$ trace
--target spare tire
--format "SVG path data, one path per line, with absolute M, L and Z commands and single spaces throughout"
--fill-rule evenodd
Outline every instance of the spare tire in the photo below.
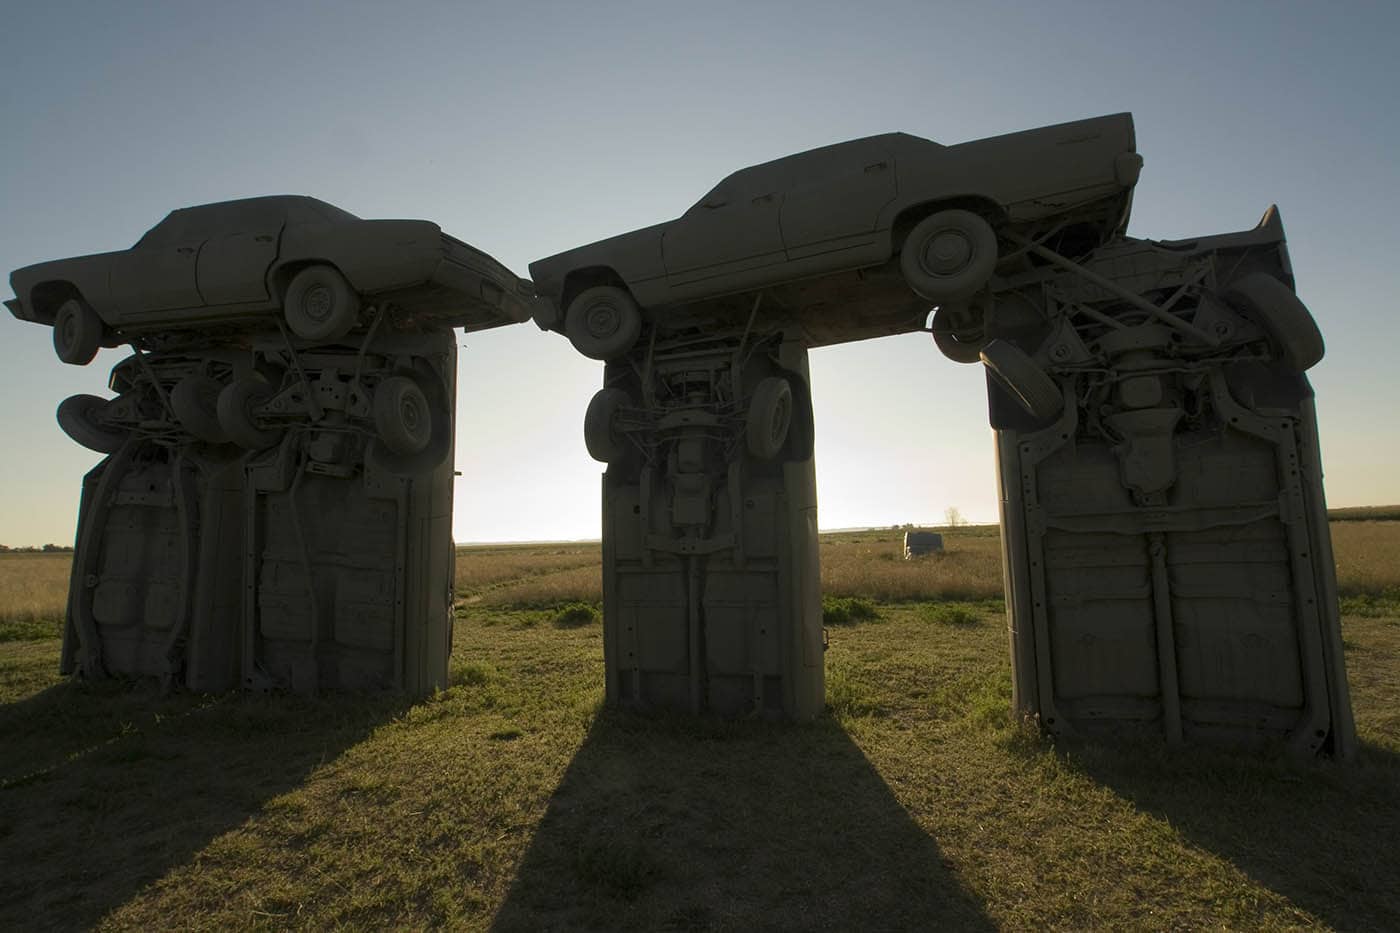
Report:
M 218 418 L 217 401 L 223 387 L 220 382 L 206 375 L 192 374 L 184 377 L 175 385 L 170 395 L 171 408 L 180 424 L 188 433 L 199 439 L 212 443 L 228 443 L 229 437 Z
M 794 411 L 793 395 L 790 383 L 785 377 L 769 376 L 760 381 L 750 399 L 746 428 L 746 438 L 749 451 L 757 459 L 770 460 L 778 455 L 787 439 L 792 423 Z
M 65 399 L 57 408 L 56 416 L 59 426 L 72 440 L 93 451 L 108 454 L 115 452 L 126 442 L 128 435 L 125 431 L 113 430 L 97 423 L 96 416 L 108 405 L 108 400 L 88 394 L 78 394 Z
M 240 446 L 252 450 L 261 450 L 272 446 L 278 442 L 284 432 L 282 428 L 263 428 L 254 415 L 254 409 L 272 398 L 275 390 L 262 379 L 252 378 L 235 379 L 223 389 L 218 397 L 216 405 L 219 422 L 229 439 Z
M 631 405 L 631 399 L 625 391 L 614 388 L 604 388 L 595 393 L 586 410 L 584 422 L 584 437 L 586 449 L 591 457 L 598 462 L 609 464 L 620 461 L 626 451 L 626 440 L 618 435 L 615 429 L 617 415 L 620 410 Z
M 1016 346 L 1000 339 L 993 339 L 981 350 L 980 359 L 998 382 L 1005 387 L 1024 409 L 1038 420 L 1047 421 L 1059 415 L 1064 405 L 1063 395 L 1055 381 L 1026 354 Z
M 1286 284 L 1271 275 L 1253 272 L 1230 284 L 1225 293 L 1225 301 L 1245 314 L 1265 331 L 1281 362 L 1297 372 L 1304 372 L 1321 360 L 1325 352 L 1324 340 L 1314 318 L 1306 306 Z
M 426 394 L 412 377 L 397 375 L 382 380 L 374 390 L 373 417 L 377 433 L 388 449 L 397 454 L 414 454 L 426 448 L 431 438 L 433 423 Z

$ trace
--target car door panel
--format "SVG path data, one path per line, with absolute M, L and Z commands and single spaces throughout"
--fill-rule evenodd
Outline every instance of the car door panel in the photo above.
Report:
M 123 319 L 139 319 L 152 313 L 178 309 L 197 308 L 203 305 L 196 281 L 198 258 L 204 241 L 198 239 L 189 239 L 142 248 L 134 248 L 113 261 L 109 279 L 112 298 Z
M 805 167 L 785 194 L 781 220 L 782 232 L 789 260 L 869 247 L 876 243 L 880 212 L 897 196 L 895 156 L 891 149 L 867 139 L 849 145 L 832 147 L 812 154 L 812 164 Z
M 268 301 L 267 273 L 277 257 L 281 227 L 279 223 L 257 230 L 216 236 L 207 241 L 199 255 L 197 271 L 198 289 L 205 304 L 212 306 Z
M 673 289 L 692 290 L 686 286 L 698 287 L 708 293 L 711 288 L 725 290 L 724 278 L 730 274 L 781 263 L 786 257 L 782 242 L 780 226 L 781 194 L 765 193 L 712 207 L 698 206 L 673 223 L 663 237 L 663 254 L 669 283 Z

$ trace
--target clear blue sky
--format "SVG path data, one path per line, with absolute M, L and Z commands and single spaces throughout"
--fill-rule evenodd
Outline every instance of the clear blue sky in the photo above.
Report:
M 1400 503 L 1400 313 L 1396 223 L 1400 213 L 1399 3 L 492 3 L 8 4 L 0 71 L 0 272 L 41 260 L 126 247 L 172 207 L 267 193 L 310 193 L 365 217 L 427 217 L 524 274 L 531 259 L 675 216 L 732 169 L 847 138 L 898 129 L 949 143 L 1108 112 L 1133 111 L 1145 164 L 1129 232 L 1162 239 L 1251 228 L 1271 201 L 1281 205 L 1301 294 L 1322 324 L 1329 354 L 1314 371 L 1331 504 Z M 812 352 L 822 527 L 939 520 L 950 504 L 972 520 L 995 521 L 994 472 L 980 370 L 943 359 L 922 334 Z M 583 451 L 581 419 L 602 367 L 573 353 L 564 339 L 524 324 L 462 340 L 454 533 L 459 541 L 596 537 L 599 468 Z M 57 403 L 74 392 L 104 393 L 108 370 L 123 354 L 109 349 L 84 369 L 54 359 L 49 329 L 0 319 L 0 543 L 71 542 L 81 474 L 99 459 L 65 439 L 52 418 Z

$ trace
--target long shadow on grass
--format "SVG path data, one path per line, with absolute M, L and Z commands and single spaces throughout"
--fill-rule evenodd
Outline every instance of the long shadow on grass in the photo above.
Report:
M 402 697 L 342 695 L 323 699 L 285 695 L 161 696 L 152 683 L 111 681 L 96 684 L 64 683 L 0 708 L 0 929 L 86 928 L 172 868 L 185 863 L 214 838 L 243 823 L 273 797 L 297 787 L 317 765 L 332 759 L 409 705 Z
M 913 822 L 851 739 L 830 719 L 805 726 L 645 717 L 609 710 L 599 716 L 552 798 L 494 926 L 503 931 L 555 928 L 730 929 L 992 929 L 989 919 L 946 867 L 936 843 Z
M 1355 763 L 1306 762 L 1196 749 L 1171 753 L 1158 743 L 1119 748 L 1073 747 L 1066 753 L 1070 763 L 1142 809 L 1163 818 L 1195 844 L 1229 860 L 1250 877 L 1338 929 L 1400 929 L 1400 862 L 1395 851 L 1400 835 L 1400 756 L 1386 749 L 1364 744 Z

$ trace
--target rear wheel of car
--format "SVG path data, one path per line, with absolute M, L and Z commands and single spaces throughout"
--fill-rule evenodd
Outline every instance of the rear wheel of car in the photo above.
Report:
M 1265 331 L 1283 363 L 1298 372 L 1304 372 L 1322 359 L 1325 349 L 1323 338 L 1310 310 L 1285 283 L 1267 274 L 1255 273 L 1244 277 L 1229 286 L 1225 294 L 1225 301 L 1247 315 Z
M 432 433 L 432 419 L 427 397 L 415 380 L 406 376 L 391 376 L 380 382 L 374 391 L 373 418 L 377 433 L 387 448 L 395 454 L 414 454 L 426 448 Z
M 1017 347 L 1003 340 L 993 339 L 981 350 L 980 359 L 1000 384 L 1006 388 L 1022 407 L 1036 419 L 1043 421 L 1056 417 L 1063 409 L 1064 401 L 1060 388 L 1050 376 L 1025 353 Z
M 270 385 L 261 379 L 245 378 L 237 379 L 222 389 L 217 399 L 216 407 L 219 424 L 229 439 L 241 447 L 252 450 L 258 450 L 273 446 L 280 440 L 283 430 L 279 428 L 267 428 L 262 426 L 255 414 L 255 409 L 272 398 L 274 391 Z
M 74 365 L 85 365 L 93 359 L 102 343 L 104 327 L 103 323 L 94 310 L 80 298 L 71 298 L 63 303 L 56 313 L 53 328 L 53 342 L 56 353 L 61 361 Z
M 997 238 L 991 225 L 979 215 L 963 209 L 949 209 L 934 213 L 917 224 L 906 237 L 900 255 L 901 270 L 910 287 L 919 295 L 933 302 L 954 302 L 966 300 L 984 286 L 995 268 L 998 258 Z
M 616 421 L 619 411 L 632 403 L 625 391 L 614 388 L 604 388 L 594 394 L 586 410 L 584 422 L 584 437 L 586 449 L 591 457 L 598 462 L 609 464 L 620 461 L 625 453 L 626 440 L 617 434 Z
M 171 391 L 170 402 L 176 418 L 183 429 L 198 439 L 212 443 L 227 443 L 230 438 L 220 422 L 217 407 L 218 398 L 223 388 L 220 382 L 206 375 L 192 374 L 181 379 Z
M 941 306 L 934 314 L 931 329 L 932 337 L 939 351 L 949 359 L 959 363 L 975 363 L 980 361 L 980 352 L 988 342 L 984 332 L 984 322 L 975 311 L 964 306 Z
M 99 453 L 113 453 L 125 443 L 128 436 L 127 432 L 110 428 L 100 424 L 99 418 L 108 401 L 100 397 L 87 394 L 78 394 L 65 399 L 58 407 L 56 414 L 61 429 L 73 440 L 82 446 Z
M 329 265 L 316 265 L 302 269 L 293 277 L 284 295 L 284 312 L 287 323 L 293 332 L 304 339 L 321 341 L 338 339 L 348 333 L 357 324 L 360 307 L 359 297 L 341 273 Z
M 786 378 L 771 376 L 760 381 L 750 400 L 746 429 L 746 438 L 748 449 L 753 456 L 762 460 L 770 460 L 778 455 L 787 439 L 793 418 L 793 398 L 791 386 Z
M 641 312 L 636 302 L 626 290 L 615 286 L 596 286 L 584 290 L 570 302 L 565 317 L 565 332 L 577 351 L 593 360 L 611 360 L 625 355 L 633 346 L 641 330 Z

